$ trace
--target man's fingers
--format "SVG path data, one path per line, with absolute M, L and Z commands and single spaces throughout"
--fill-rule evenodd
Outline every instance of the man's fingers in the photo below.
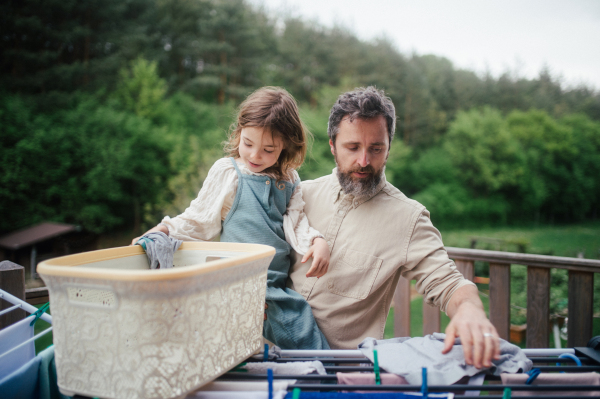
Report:
M 473 347 L 473 365 L 477 368 L 482 368 L 482 361 L 484 358 L 485 347 L 488 343 L 485 341 L 490 339 L 483 336 L 483 333 L 479 331 L 475 331 L 472 335 Z
M 483 357 L 483 365 L 486 367 L 491 367 L 491 361 L 492 357 L 496 358 L 495 356 L 497 351 L 499 348 L 499 343 L 498 338 L 495 334 L 491 333 L 484 333 L 484 337 L 485 349 Z
M 444 342 L 444 347 L 441 354 L 445 354 L 449 352 L 452 348 L 454 344 L 455 338 L 456 338 L 454 328 L 450 326 L 446 329 L 446 336 Z
M 466 364 L 473 365 L 473 341 L 471 333 L 468 329 L 464 329 L 460 334 L 461 342 L 463 349 Z

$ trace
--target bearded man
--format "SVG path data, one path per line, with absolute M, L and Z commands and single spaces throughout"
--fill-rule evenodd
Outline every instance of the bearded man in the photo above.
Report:
M 354 349 L 366 337 L 383 338 L 385 324 L 399 277 L 416 280 L 416 287 L 428 304 L 439 306 L 452 318 L 446 330 L 446 339 L 443 353 L 449 352 L 456 337 L 461 337 L 466 362 L 480 368 L 491 366 L 491 360 L 500 358 L 498 333 L 486 316 L 475 285 L 460 274 L 444 248 L 440 233 L 431 223 L 428 211 L 419 203 L 408 198 L 386 180 L 384 171 L 395 129 L 396 118 L 394 104 L 381 91 L 369 86 L 342 94 L 331 110 L 328 128 L 329 142 L 337 167 L 331 175 L 302 183 L 305 211 L 312 226 L 324 234 L 331 250 L 329 271 L 321 278 L 305 277 L 311 262 L 301 263 L 301 256 L 295 256 L 287 285 L 303 295 L 311 306 L 316 320 L 332 349 Z

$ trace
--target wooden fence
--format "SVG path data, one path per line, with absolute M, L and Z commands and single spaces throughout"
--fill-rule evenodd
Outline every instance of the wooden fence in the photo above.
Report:
M 527 335 L 526 344 L 527 348 L 547 348 L 549 344 L 550 318 L 549 308 L 550 298 L 550 272 L 552 268 L 568 270 L 568 347 L 585 346 L 592 336 L 593 306 L 593 289 L 594 273 L 600 273 L 600 260 L 560 257 L 506 252 L 446 247 L 447 251 L 465 277 L 470 280 L 474 280 L 474 261 L 489 262 L 489 315 L 501 338 L 508 340 L 510 335 L 510 265 L 515 264 L 527 266 Z M 394 300 L 394 336 L 410 336 L 410 282 L 401 278 L 396 289 Z M 423 304 L 423 335 L 440 331 L 440 309 Z

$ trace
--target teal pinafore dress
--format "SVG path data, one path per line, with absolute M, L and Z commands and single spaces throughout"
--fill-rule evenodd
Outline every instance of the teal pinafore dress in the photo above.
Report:
M 222 225 L 221 242 L 253 243 L 269 245 L 277 250 L 268 270 L 266 295 L 267 311 L 267 319 L 264 323 L 263 336 L 283 349 L 330 349 L 314 318 L 311 308 L 303 296 L 285 286 L 291 262 L 290 257 L 291 246 L 287 243 L 283 229 L 283 217 L 295 188 L 299 182 L 291 183 L 264 176 L 242 174 L 234 159 L 230 157 L 238 176 L 237 192 L 232 207 Z

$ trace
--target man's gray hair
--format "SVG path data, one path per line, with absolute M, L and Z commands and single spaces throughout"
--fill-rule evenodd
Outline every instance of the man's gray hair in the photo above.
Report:
M 341 121 L 348 116 L 351 123 L 354 119 L 371 119 L 381 115 L 385 117 L 388 133 L 390 146 L 394 135 L 396 122 L 395 108 L 390 98 L 386 96 L 383 90 L 379 90 L 372 85 L 366 88 L 362 87 L 340 95 L 331 110 L 328 125 L 328 134 L 334 145 Z

